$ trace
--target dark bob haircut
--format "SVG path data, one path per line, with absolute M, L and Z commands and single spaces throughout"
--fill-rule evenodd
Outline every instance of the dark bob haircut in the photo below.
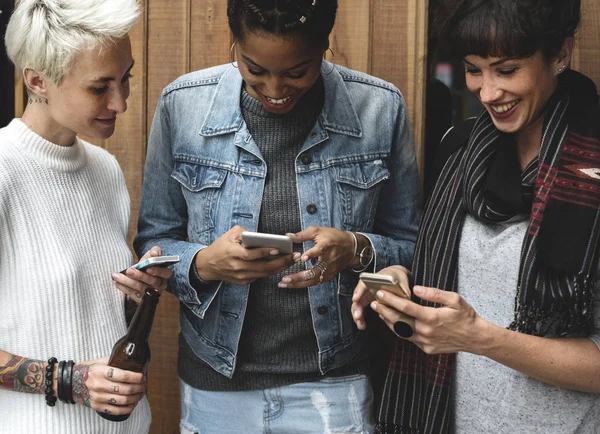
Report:
M 328 39 L 335 21 L 338 4 L 337 0 L 227 0 L 227 10 L 229 25 L 235 39 L 239 41 L 244 41 L 244 31 L 284 35 L 299 34 L 311 45 L 321 45 L 325 49 L 329 46 Z
M 440 0 L 440 4 L 435 14 L 434 26 L 438 35 L 449 40 L 456 55 L 462 58 L 468 55 L 476 55 L 484 58 L 491 57 L 511 57 L 520 58 L 529 57 L 539 50 L 548 61 L 558 55 L 566 39 L 574 35 L 580 20 L 580 0 Z

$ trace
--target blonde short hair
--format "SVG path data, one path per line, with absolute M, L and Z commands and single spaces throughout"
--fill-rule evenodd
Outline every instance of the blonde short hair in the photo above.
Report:
M 44 75 L 54 84 L 59 84 L 65 75 L 73 65 L 78 54 L 82 51 L 104 46 L 127 35 L 140 16 L 141 10 L 137 0 L 19 0 L 9 21 L 5 36 L 5 44 L 8 56 L 18 70 L 22 71 L 26 68 L 31 68 Z

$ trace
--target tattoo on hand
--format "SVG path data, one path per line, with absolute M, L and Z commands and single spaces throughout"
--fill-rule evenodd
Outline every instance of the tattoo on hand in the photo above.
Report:
M 41 361 L 29 359 L 17 356 L 13 356 L 13 358 L 9 360 L 5 366 L 0 366 L 0 388 L 21 392 L 30 393 L 45 393 L 45 363 Z
M 112 413 L 109 409 L 105 409 L 104 412 L 106 414 L 112 414 Z
M 109 378 L 113 378 L 114 373 L 114 369 L 112 368 L 110 368 L 107 373 L 107 377 Z
M 113 404 L 113 405 L 117 403 L 117 400 L 114 398 L 110 398 L 108 401 L 109 404 Z
M 120 392 L 119 391 L 119 386 L 117 385 L 113 385 L 113 391 L 116 393 Z
M 86 382 L 89 376 L 90 366 L 82 364 L 78 364 L 73 367 L 72 380 L 72 389 L 73 399 L 77 404 L 81 404 L 87 407 L 91 407 L 90 399 L 90 394 L 89 390 L 86 385 Z

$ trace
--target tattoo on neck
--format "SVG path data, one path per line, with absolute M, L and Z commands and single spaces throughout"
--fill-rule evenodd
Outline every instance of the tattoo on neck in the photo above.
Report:
M 28 100 L 28 104 L 39 103 L 43 103 L 48 104 L 48 100 L 47 98 L 35 97 L 36 98 L 29 97 Z
M 0 388 L 19 392 L 43 394 L 46 390 L 45 383 L 45 367 L 46 363 L 38 360 L 29 359 L 17 356 L 13 356 L 13 358 L 9 360 L 5 366 L 0 366 Z
M 85 406 L 90 407 L 90 394 L 89 390 L 86 385 L 86 382 L 88 378 L 91 367 L 90 365 L 76 364 L 73 368 L 72 385 L 72 389 L 73 399 L 77 404 L 81 404 Z

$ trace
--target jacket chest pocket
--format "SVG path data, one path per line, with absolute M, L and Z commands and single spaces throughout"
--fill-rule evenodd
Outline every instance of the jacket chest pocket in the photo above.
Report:
M 384 183 L 390 176 L 389 172 L 382 160 L 375 160 L 341 165 L 335 167 L 335 178 L 343 214 L 343 222 L 346 230 L 361 231 L 369 231 L 373 227 L 376 210 L 381 190 Z M 393 198 L 385 198 L 385 200 L 393 200 Z
M 210 244 L 210 232 L 215 226 L 215 218 L 223 192 L 224 182 L 227 177 L 228 171 L 224 169 L 193 163 L 176 161 L 171 176 L 180 183 L 187 204 L 188 222 L 188 236 L 190 241 L 202 243 L 206 245 Z

